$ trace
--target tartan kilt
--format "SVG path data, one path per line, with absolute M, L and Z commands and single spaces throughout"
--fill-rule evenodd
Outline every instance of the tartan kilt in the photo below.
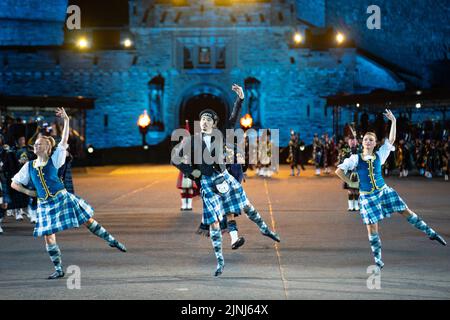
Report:
M 394 189 L 386 185 L 383 189 L 374 192 L 370 194 L 360 194 L 359 198 L 360 210 L 360 214 L 364 224 L 374 224 L 386 217 L 390 217 L 392 213 L 404 211 L 407 207 L 406 203 L 403 201 Z
M 191 189 L 197 190 L 198 188 L 195 182 L 189 178 L 185 177 L 184 174 L 180 171 L 178 175 L 177 180 L 176 187 L 179 189 L 185 189 L 187 188 L 183 188 L 183 182 L 187 181 L 190 186 L 189 188 L 193 188 Z
M 50 235 L 60 231 L 73 228 L 77 228 L 88 220 L 93 216 L 94 212 L 92 207 L 82 199 L 64 190 L 53 197 L 50 197 L 46 200 L 38 200 L 37 213 L 37 220 L 33 235 L 36 237 L 46 235 Z
M 211 176 L 201 175 L 201 195 L 203 203 L 203 212 L 202 223 L 209 225 L 215 222 L 221 222 L 226 213 L 231 213 L 240 214 L 242 209 L 250 203 L 240 183 L 226 170 L 221 173 L 215 173 Z M 215 192 L 215 188 L 214 179 L 220 175 L 223 175 L 230 187 L 229 192 L 224 196 L 221 195 Z

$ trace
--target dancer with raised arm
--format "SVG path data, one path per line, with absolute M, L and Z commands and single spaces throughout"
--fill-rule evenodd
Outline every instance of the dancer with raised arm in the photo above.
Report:
M 56 233 L 67 229 L 76 228 L 84 224 L 92 233 L 108 242 L 111 247 L 115 247 L 124 253 L 126 250 L 125 246 L 119 242 L 95 220 L 92 218 L 94 211 L 92 207 L 82 199 L 68 192 L 58 176 L 58 169 L 65 163 L 68 137 L 69 133 L 69 118 L 64 108 L 57 108 L 56 115 L 64 120 L 64 127 L 61 141 L 54 152 L 52 152 L 55 143 L 54 138 L 43 136 L 35 141 L 34 152 L 38 156 L 36 160 L 25 163 L 21 169 L 12 179 L 11 187 L 16 190 L 29 196 L 38 198 L 37 221 L 34 230 L 34 236 L 44 236 L 47 251 L 56 271 L 50 275 L 48 279 L 63 278 L 64 274 L 60 249 L 56 241 Z M 31 190 L 24 187 L 30 182 L 36 190 Z
M 394 189 L 386 185 L 382 175 L 382 166 L 391 152 L 396 148 L 392 147 L 396 137 L 396 118 L 390 110 L 386 109 L 385 115 L 391 122 L 390 134 L 378 151 L 375 150 L 377 138 L 374 132 L 367 132 L 363 138 L 363 152 L 356 155 L 352 155 L 339 165 L 336 171 L 337 176 L 351 186 L 352 182 L 346 174 L 350 170 L 357 170 L 360 181 L 359 185 L 360 195 L 359 199 L 360 205 L 360 212 L 363 222 L 367 227 L 368 235 L 370 244 L 376 265 L 381 269 L 384 265 L 381 253 L 381 242 L 378 230 L 378 223 L 386 217 L 390 217 L 392 213 L 398 212 L 413 226 L 426 234 L 430 240 L 435 240 L 441 244 L 446 245 L 445 240 L 435 231 L 426 224 L 417 214 L 410 210 Z

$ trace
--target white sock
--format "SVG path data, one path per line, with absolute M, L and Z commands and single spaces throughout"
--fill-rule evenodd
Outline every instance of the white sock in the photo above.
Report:
M 187 198 L 187 207 L 188 209 L 192 209 L 192 198 Z
M 359 201 L 357 200 L 353 200 L 354 204 L 354 208 L 355 210 L 359 210 Z
M 238 239 L 238 232 L 236 231 L 231 231 L 229 232 L 231 239 L 231 244 L 235 243 Z
M 353 200 L 348 200 L 348 208 L 349 210 L 353 210 L 354 209 Z
M 181 203 L 182 203 L 181 207 L 182 209 L 186 209 L 186 203 L 185 198 L 181 198 Z

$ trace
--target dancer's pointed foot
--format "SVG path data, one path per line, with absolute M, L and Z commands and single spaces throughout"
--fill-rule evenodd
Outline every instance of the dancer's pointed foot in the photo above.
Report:
M 245 241 L 244 237 L 239 237 L 232 245 L 232 249 L 235 250 L 242 246 L 245 242 Z
M 380 260 L 380 261 L 376 263 L 376 265 L 379 269 L 380 272 L 381 270 L 384 266 L 384 262 Z
M 48 275 L 48 279 L 52 279 L 63 278 L 65 274 L 62 270 L 60 271 L 56 271 L 49 276 Z
M 430 240 L 435 240 L 441 244 L 445 246 L 447 245 L 447 244 L 443 237 L 436 233 L 435 234 L 435 235 L 431 237 L 430 236 Z
M 108 244 L 112 247 L 115 247 L 120 250 L 120 251 L 125 252 L 127 251 L 126 247 L 121 243 L 116 240 L 115 240 L 110 244 Z
M 263 235 L 268 237 L 277 242 L 280 242 L 281 240 L 278 234 L 274 232 L 269 230 L 267 233 L 262 233 Z
M 219 276 L 223 273 L 224 267 L 225 266 L 224 263 L 219 263 L 216 270 L 214 275 L 215 277 Z

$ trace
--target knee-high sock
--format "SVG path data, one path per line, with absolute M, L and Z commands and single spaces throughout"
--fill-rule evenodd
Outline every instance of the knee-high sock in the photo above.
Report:
M 210 232 L 210 236 L 214 251 L 217 261 L 218 265 L 218 269 L 219 267 L 224 265 L 224 260 L 222 252 L 222 237 L 221 230 L 219 229 L 212 229 L 211 227 Z
M 382 261 L 382 257 L 381 250 L 382 246 L 381 245 L 381 241 L 378 233 L 374 233 L 370 235 L 369 236 L 369 240 L 370 244 L 373 254 L 375 262 L 378 266 L 382 267 L 384 264 Z
M 228 228 L 231 239 L 231 242 L 232 244 L 238 240 L 238 230 L 237 226 L 236 221 L 232 220 L 228 222 Z
M 108 242 L 110 244 L 112 244 L 115 240 L 115 238 L 104 228 L 96 221 L 95 221 L 87 227 L 92 233 Z
M 250 220 L 254 222 L 258 226 L 260 231 L 265 234 L 269 233 L 270 231 L 270 229 L 269 228 L 260 215 L 252 205 L 248 206 L 247 205 L 244 209 L 245 214 L 246 213 Z
M 418 229 L 427 234 L 428 237 L 431 237 L 435 235 L 437 233 L 432 229 L 419 217 L 414 213 L 411 213 L 413 214 L 409 217 L 407 219 L 408 222 Z
M 54 265 L 56 271 L 61 272 L 62 272 L 62 265 L 61 252 L 58 245 L 55 243 L 56 244 L 48 245 L 47 243 L 46 248 L 52 262 Z
M 182 203 L 181 207 L 182 209 L 186 209 L 187 207 L 187 201 L 186 196 L 187 198 L 187 193 L 183 191 L 181 194 L 181 205 Z

